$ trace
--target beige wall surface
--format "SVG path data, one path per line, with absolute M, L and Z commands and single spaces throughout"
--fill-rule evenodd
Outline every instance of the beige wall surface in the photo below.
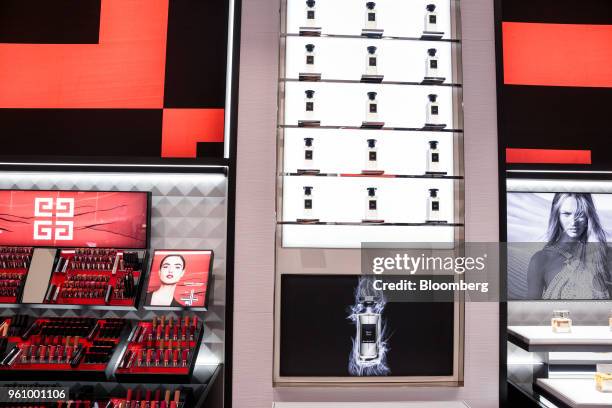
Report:
M 465 386 L 460 388 L 363 387 L 272 388 L 274 271 L 276 131 L 278 59 L 279 51 L 280 0 L 242 0 L 241 56 L 238 125 L 238 150 L 235 259 L 235 295 L 233 377 L 233 403 L 235 408 L 270 408 L 274 401 L 382 401 L 465 400 L 472 408 L 490 408 L 498 406 L 498 303 L 471 303 L 466 305 Z M 493 2 L 489 0 L 462 0 L 463 55 L 466 200 L 466 241 L 477 242 L 498 241 L 498 226 L 497 145 Z

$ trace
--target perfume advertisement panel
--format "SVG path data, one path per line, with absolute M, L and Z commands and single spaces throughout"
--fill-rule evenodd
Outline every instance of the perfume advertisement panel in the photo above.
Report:
M 0 190 L 0 245 L 13 246 L 36 246 L 140 248 L 147 248 L 148 209 L 148 195 L 144 192 L 104 192 Z
M 205 307 L 209 276 L 212 264 L 213 252 L 209 250 L 157 250 L 154 254 L 152 263 L 145 304 L 149 306 L 192 307 Z
M 389 302 L 381 291 L 372 291 L 370 285 L 363 284 L 367 278 L 360 276 L 334 275 L 324 276 L 302 275 L 282 275 L 281 301 L 280 376 L 331 377 L 372 376 L 447 376 L 453 374 L 454 303 L 426 303 Z
M 507 196 L 508 280 L 509 299 L 518 300 L 563 299 L 612 299 L 611 272 L 612 251 L 608 241 L 612 233 L 612 193 L 592 193 L 588 191 L 601 191 L 602 186 L 610 189 L 610 183 L 599 183 L 556 181 L 536 181 L 547 184 L 547 192 L 530 191 L 510 191 Z M 507 189 L 515 190 L 521 186 L 514 186 L 511 179 Z M 560 192 L 548 192 L 564 185 Z M 517 181 L 524 185 L 530 181 Z M 537 188 L 541 185 L 537 184 L 530 187 Z

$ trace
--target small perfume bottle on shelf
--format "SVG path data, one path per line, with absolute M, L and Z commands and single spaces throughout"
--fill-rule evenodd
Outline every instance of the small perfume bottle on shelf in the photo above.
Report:
M 425 21 L 424 32 L 428 33 L 433 32 L 438 32 L 437 19 L 437 13 L 435 12 L 436 6 L 433 4 L 428 4 L 426 7 Z
M 376 98 L 377 94 L 376 92 L 367 92 L 366 111 L 366 122 L 378 122 L 378 102 Z
M 378 60 L 377 47 L 373 46 L 367 46 L 366 63 L 366 75 L 373 76 L 378 75 Z
M 377 145 L 376 147 L 377 139 L 367 139 L 366 163 L 366 169 L 365 167 L 366 172 L 369 171 L 376 171 L 378 166 Z
M 315 90 L 305 90 L 304 109 L 304 119 L 298 121 L 298 126 L 305 127 L 314 127 L 320 125 L 320 121 L 314 119 L 315 115 Z
M 321 28 L 318 24 L 317 17 L 317 12 L 315 8 L 315 0 L 308 0 L 304 3 L 306 4 L 305 11 L 305 16 L 304 25 L 300 27 L 300 35 L 305 36 L 321 36 Z
M 427 49 L 426 68 L 425 76 L 423 82 L 425 84 L 439 84 L 444 82 L 445 78 L 440 76 L 438 68 L 439 68 L 439 62 L 437 54 L 437 50 L 434 48 Z
M 302 81 L 319 81 L 321 78 L 321 73 L 316 72 L 316 65 L 315 44 L 306 44 L 305 46 L 304 71 L 299 73 L 299 79 Z
M 611 332 L 612 330 L 612 311 L 610 311 L 609 318 L 609 326 Z
M 440 170 L 440 153 L 438 147 L 438 141 L 432 140 L 428 142 L 429 144 L 429 148 L 427 154 L 427 167 L 426 174 L 445 174 L 447 173 Z
M 314 168 L 314 159 L 313 138 L 311 137 L 304 138 L 303 157 L 303 168 L 298 169 L 298 174 L 317 174 L 321 171 Z
M 365 22 L 365 26 L 363 26 L 367 29 L 376 29 L 377 27 L 377 16 L 376 3 L 374 2 L 367 2 L 366 5 Z
M 429 94 L 428 97 L 429 100 L 426 106 L 426 125 L 437 125 L 439 122 L 439 105 L 437 101 L 437 94 Z
M 440 214 L 440 200 L 438 196 L 438 192 L 439 190 L 435 188 L 431 188 L 429 191 L 429 195 L 427 205 L 427 222 L 441 222 L 442 220 Z
M 595 376 L 596 386 L 597 391 L 609 393 L 612 392 L 612 364 L 596 364 L 596 372 Z
M 377 206 L 378 198 L 376 192 L 377 188 L 373 187 L 366 188 L 367 193 L 366 200 L 365 217 L 362 221 L 365 223 L 382 223 L 385 221 L 378 219 L 378 204 Z
M 304 192 L 303 197 L 303 207 L 302 211 L 304 215 L 296 221 L 306 223 L 309 222 L 317 222 L 319 219 L 314 218 L 313 197 L 313 186 L 304 186 L 303 188 Z
M 367 128 L 378 129 L 384 127 L 384 122 L 380 121 L 378 116 L 379 108 L 377 97 L 377 92 L 367 92 L 366 108 L 366 112 L 365 119 L 362 123 L 362 128 Z
M 311 119 L 314 117 L 315 107 L 315 91 L 313 90 L 306 90 L 305 93 L 305 118 L 307 119 Z
M 306 50 L 305 55 L 305 72 L 309 73 L 313 73 L 316 71 L 315 66 L 315 55 L 314 51 L 315 49 L 315 45 L 313 44 L 306 44 L 305 47 Z
M 315 7 L 316 3 L 315 0 L 307 0 L 306 3 L 306 12 L 305 27 L 309 27 L 312 28 L 317 27 L 317 19 Z
M 378 15 L 375 2 L 370 1 L 366 2 L 365 17 L 365 22 L 364 27 L 362 30 L 362 36 L 366 37 L 377 38 L 381 38 L 383 34 L 384 30 L 378 28 Z
M 428 94 L 428 101 L 426 105 L 426 115 L 425 128 L 429 128 L 442 129 L 446 127 L 446 124 L 441 123 L 439 116 L 439 105 L 437 101 L 437 94 Z
M 313 143 L 313 138 L 309 137 L 305 138 L 304 139 L 305 144 L 304 147 L 304 162 L 305 168 L 312 168 L 313 158 L 314 160 Z
M 551 320 L 551 325 L 553 333 L 571 333 L 572 321 L 570 318 L 570 312 L 567 310 L 553 310 L 553 316 Z
M 364 361 L 371 361 L 379 358 L 379 343 L 381 336 L 381 314 L 374 311 L 375 302 L 373 296 L 365 296 L 361 302 L 363 306 L 363 311 L 357 315 L 357 331 L 356 335 L 358 347 L 359 360 Z

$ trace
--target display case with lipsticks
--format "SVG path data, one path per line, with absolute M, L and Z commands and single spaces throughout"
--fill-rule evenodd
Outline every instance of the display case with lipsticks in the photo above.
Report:
M 29 267 L 32 259 L 33 247 L 0 247 L 0 303 L 9 303 L 11 304 L 20 302 L 27 273 Z
M 141 279 L 144 274 L 143 266 L 146 262 L 147 250 L 130 250 L 91 248 L 76 248 L 74 249 L 61 249 L 56 256 L 53 266 L 53 272 L 44 299 L 44 304 L 67 305 L 93 305 L 115 307 L 133 307 L 137 304 Z
M 130 328 L 127 320 L 115 318 L 101 319 L 85 317 L 42 317 L 36 318 L 25 315 L 16 315 L 4 320 L 0 326 L 0 377 L 13 380 L 22 379 L 45 379 L 60 372 L 64 380 L 72 379 L 97 381 L 106 380 L 111 374 L 117 359 L 116 353 L 121 347 L 121 339 L 127 338 Z
M 191 406 L 187 393 L 179 388 L 172 390 L 159 388 L 155 390 L 143 390 L 137 387 L 134 391 L 129 387 L 124 398 L 111 398 L 105 406 L 105 408 L 137 408 L 141 407 L 152 408 L 186 408 Z
M 115 372 L 116 379 L 120 381 L 124 380 L 145 382 L 174 381 L 182 380 L 187 382 L 192 374 L 197 355 L 203 335 L 203 323 L 197 316 L 187 316 L 181 317 L 156 317 L 149 321 L 140 321 L 130 336 L 126 350 L 119 359 L 119 364 Z

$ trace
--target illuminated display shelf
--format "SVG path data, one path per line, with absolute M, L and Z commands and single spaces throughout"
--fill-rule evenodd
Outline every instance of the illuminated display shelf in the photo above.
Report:
M 389 231 L 391 241 L 421 242 L 421 230 L 433 231 L 426 236 L 434 242 L 462 240 L 463 232 L 453 233 L 441 227 L 463 231 L 463 142 L 461 56 L 461 44 L 458 20 L 458 2 L 437 2 L 438 28 L 427 31 L 422 22 L 427 4 L 406 3 L 386 4 L 378 10 L 377 26 L 373 28 L 364 23 L 362 5 L 316 2 L 316 22 L 310 28 L 304 17 L 304 0 L 287 0 L 282 11 L 278 125 L 278 184 L 277 223 L 282 247 L 315 247 L 358 248 L 355 243 L 382 237 L 374 230 Z M 366 189 L 374 188 L 380 196 L 380 222 L 362 222 L 372 216 L 363 216 Z M 302 215 L 304 189 L 310 186 L 314 193 L 315 218 Z M 429 217 L 427 196 L 437 188 L 440 202 L 439 217 Z M 436 171 L 430 171 L 429 145 L 434 140 L 438 145 Z M 367 163 L 361 164 L 371 143 L 375 143 L 375 172 Z M 337 238 L 337 243 L 330 237 L 323 245 L 314 235 L 318 226 Z M 314 155 L 315 163 L 304 163 L 304 144 L 309 142 Z M 313 112 L 305 112 L 304 104 L 313 95 Z M 371 109 L 369 99 L 380 102 L 372 116 L 365 108 Z M 371 55 L 378 59 L 373 72 L 369 67 Z M 438 66 L 429 65 L 432 55 Z M 331 17 L 343 13 L 342 21 Z M 430 106 L 438 105 L 434 114 Z M 348 229 L 358 236 L 349 236 Z M 404 227 L 405 236 L 398 233 Z
M 389 85 L 412 86 L 431 86 L 454 87 L 462 87 L 462 84 L 450 83 L 432 83 L 423 81 L 421 82 L 390 81 L 389 81 L 383 81 L 376 84 L 383 85 Z M 337 79 L 313 79 L 287 78 L 281 78 L 281 81 L 290 82 L 309 82 L 332 83 L 368 83 L 363 80 Z
M 383 222 L 379 223 L 371 222 L 320 222 L 322 221 L 314 222 L 284 221 L 279 221 L 278 224 L 283 225 L 318 225 L 341 226 L 366 226 L 370 227 L 385 226 L 416 227 L 416 226 L 439 227 L 462 227 L 465 225 L 458 223 L 438 222 L 416 223 L 397 223 Z
M 441 128 L 429 127 L 425 126 L 420 128 L 394 127 L 390 127 L 370 128 L 362 126 L 346 125 L 331 125 L 309 126 L 301 126 L 298 124 L 280 124 L 279 127 L 288 129 L 299 128 L 309 128 L 333 130 L 366 130 L 399 131 L 426 132 L 435 132 L 458 133 L 462 133 L 463 129 Z
M 288 172 L 286 173 L 281 173 L 282 176 L 295 177 L 333 177 L 356 178 L 362 177 L 363 178 L 407 178 L 430 179 L 464 180 L 464 176 L 456 176 L 437 174 L 422 174 L 418 175 L 416 174 L 412 175 L 396 174 L 385 174 L 377 175 L 373 174 L 331 173 L 319 173 L 315 174 L 309 173 L 292 173 Z
M 436 39 L 432 38 L 412 37 L 390 36 L 385 36 L 374 38 L 359 34 L 355 35 L 345 34 L 332 34 L 322 33 L 318 35 L 312 35 L 305 33 L 281 33 L 281 37 L 311 37 L 337 39 L 341 39 L 380 40 L 388 40 L 411 41 L 434 42 L 461 43 L 461 39 L 452 39 L 442 38 Z

